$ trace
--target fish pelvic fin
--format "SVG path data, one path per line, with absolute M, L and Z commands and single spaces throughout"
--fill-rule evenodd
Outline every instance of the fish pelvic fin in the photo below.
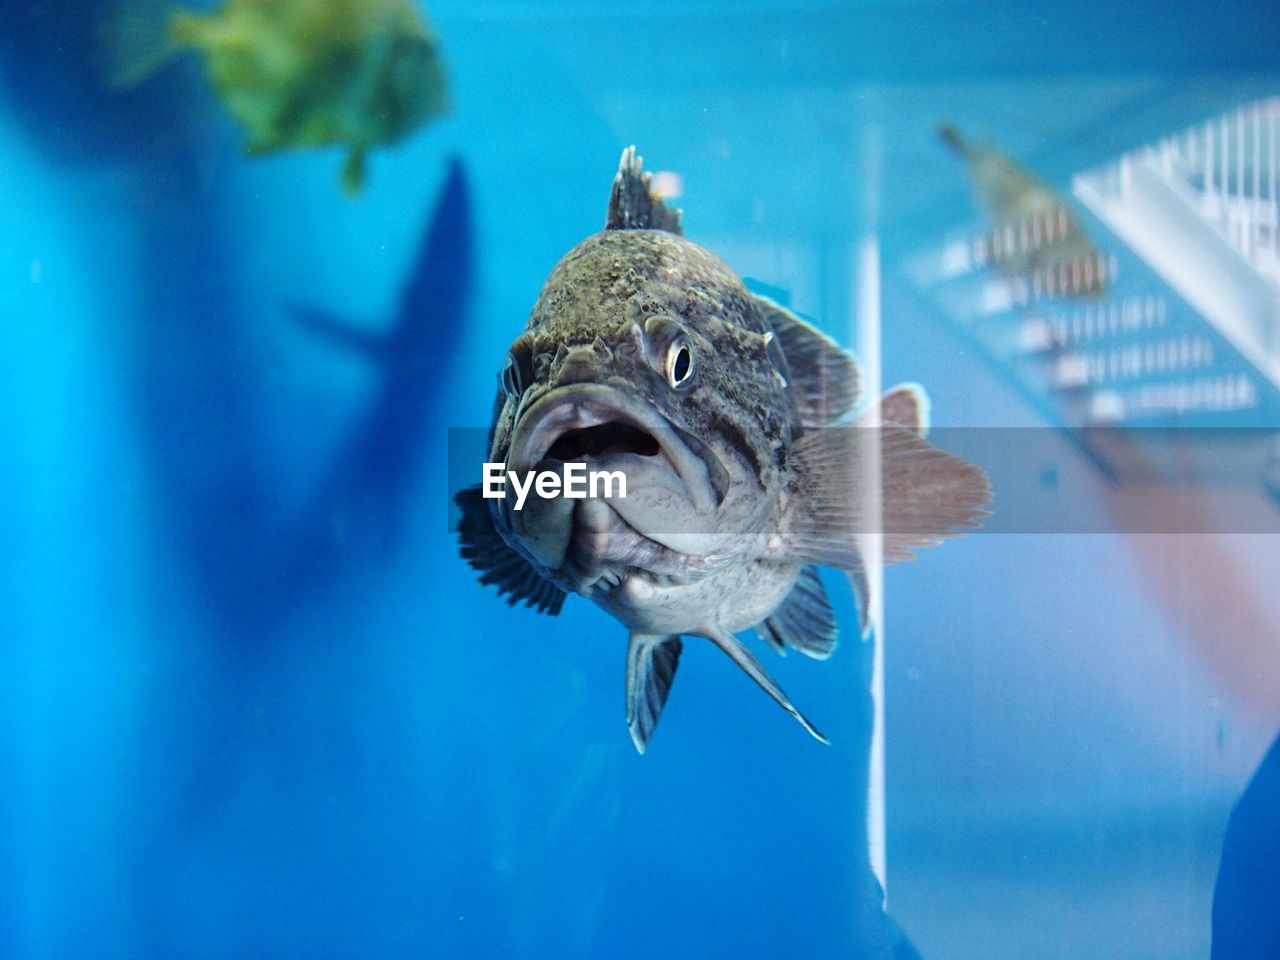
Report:
M 872 621 L 872 591 L 865 563 L 859 554 L 856 562 L 845 571 L 846 576 L 854 596 L 859 621 L 860 639 L 865 640 L 870 636 L 875 625 Z
M 643 755 L 665 705 L 677 668 L 682 650 L 682 642 L 679 636 L 653 635 L 634 633 L 630 637 L 627 656 L 626 697 L 627 722 L 632 739 L 638 752 Z
M 732 659 L 746 674 L 780 706 L 798 722 L 816 739 L 826 744 L 830 743 L 829 739 L 793 705 L 783 690 L 768 674 L 764 667 L 750 650 L 732 634 L 719 628 L 708 629 L 704 634 Z
M 651 173 L 642 171 L 643 159 L 635 154 L 635 146 L 628 146 L 622 153 L 618 171 L 613 180 L 606 222 L 604 230 L 627 229 L 654 229 L 682 235 L 681 211 L 667 207 L 661 198 L 653 192 Z
M 783 532 L 783 552 L 788 558 L 853 571 L 863 565 L 858 539 L 866 535 L 882 535 L 884 561 L 889 564 L 915 557 L 913 552 L 978 527 L 993 496 L 983 469 L 934 446 L 909 427 L 883 422 L 877 427 L 843 425 L 806 433 L 793 446 L 793 507 L 789 510 Z M 871 517 L 864 495 L 868 481 L 861 469 L 874 452 L 873 443 L 880 443 L 881 517 Z
M 526 559 L 514 551 L 501 537 L 494 526 L 492 515 L 480 484 L 459 491 L 454 500 L 463 512 L 458 528 L 461 555 L 471 567 L 481 573 L 480 583 L 496 585 L 500 596 L 505 596 L 509 606 L 520 603 L 550 615 L 559 614 L 566 596 L 564 591 L 538 573 Z
M 102 27 L 102 45 L 109 84 L 120 91 L 132 89 L 145 81 L 166 64 L 169 59 L 189 45 L 202 18 L 197 15 L 174 9 L 168 0 L 126 0 L 115 15 Z
M 834 651 L 838 635 L 836 619 L 817 568 L 808 564 L 802 569 L 794 587 L 777 609 L 756 628 L 758 634 L 782 653 L 788 646 L 814 659 L 827 659 Z

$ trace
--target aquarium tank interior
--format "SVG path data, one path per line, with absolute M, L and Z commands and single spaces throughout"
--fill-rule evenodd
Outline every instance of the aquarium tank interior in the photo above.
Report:
M 0 31 L 0 956 L 16 958 L 320 957 L 1262 960 L 1280 954 L 1280 18 L 1269 4 L 1010 0 L 552 0 L 2 0 Z

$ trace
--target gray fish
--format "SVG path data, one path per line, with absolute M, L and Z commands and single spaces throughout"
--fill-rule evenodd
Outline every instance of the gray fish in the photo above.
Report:
M 867 632 L 866 568 L 858 546 L 864 534 L 882 532 L 886 562 L 910 558 L 913 550 L 975 526 L 991 496 L 983 471 L 923 440 L 926 401 L 918 386 L 899 387 L 884 397 L 880 421 L 851 420 L 860 395 L 855 359 L 828 337 L 769 300 L 751 294 L 721 259 L 683 237 L 679 214 L 652 194 L 650 176 L 629 147 L 614 180 L 605 229 L 581 242 L 556 265 L 503 366 L 490 439 L 490 460 L 522 475 L 532 470 L 563 474 L 568 463 L 621 472 L 626 478 L 626 497 L 573 499 L 530 497 L 518 511 L 512 496 L 484 498 L 480 485 L 459 492 L 461 553 L 501 595 L 549 614 L 558 613 L 568 592 L 588 597 L 628 628 L 626 714 L 633 742 L 643 753 L 669 694 L 686 635 L 710 639 L 816 738 L 827 740 L 788 698 L 736 633 L 753 627 L 772 646 L 824 659 L 834 651 L 837 625 L 816 566 L 844 569 L 855 587 Z M 863 504 L 861 463 L 880 444 L 882 514 L 873 521 Z

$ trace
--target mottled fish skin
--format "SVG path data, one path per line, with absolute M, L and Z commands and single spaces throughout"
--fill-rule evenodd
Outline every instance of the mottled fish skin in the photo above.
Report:
M 638 394 L 681 428 L 698 436 L 722 438 L 728 451 L 749 463 L 751 477 L 763 488 L 773 483 L 782 467 L 791 432 L 790 408 L 785 386 L 767 352 L 769 332 L 743 283 L 713 254 L 682 237 L 661 231 L 626 230 L 594 234 L 569 252 L 554 269 L 513 352 L 529 354 L 535 379 L 523 395 L 520 406 L 527 407 L 556 387 L 578 382 L 607 383 Z M 643 357 L 647 345 L 641 331 L 666 319 L 678 321 L 696 349 L 698 390 L 676 394 Z M 503 406 L 494 447 L 495 459 L 504 459 L 517 404 L 509 400 Z
M 815 737 L 825 741 L 734 634 L 755 626 L 773 643 L 824 659 L 835 647 L 834 617 L 812 563 L 824 562 L 847 570 L 866 612 L 866 578 L 858 541 L 857 443 L 826 428 L 849 415 L 858 397 L 854 359 L 824 335 L 768 300 L 752 295 L 719 257 L 681 236 L 680 216 L 656 198 L 632 148 L 626 151 L 615 179 L 606 229 L 579 243 L 553 268 L 523 332 L 511 346 L 495 405 L 489 460 L 519 471 L 582 460 L 624 469 L 638 481 L 623 502 L 540 500 L 515 513 L 510 498 L 481 501 L 474 489 L 461 493 L 463 556 L 508 598 L 554 614 L 560 607 L 549 587 L 589 597 L 629 629 L 627 718 L 636 748 L 644 752 L 674 679 L 683 635 L 709 638 Z M 886 434 L 886 521 L 898 516 L 908 524 L 891 542 L 895 560 L 973 523 L 990 497 L 982 471 L 924 442 L 925 395 L 912 386 L 888 395 L 886 409 L 901 421 L 862 435 Z

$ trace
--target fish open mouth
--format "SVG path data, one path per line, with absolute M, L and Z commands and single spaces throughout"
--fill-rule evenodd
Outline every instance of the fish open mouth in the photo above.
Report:
M 683 581 L 703 573 L 711 542 L 705 534 L 715 525 L 730 485 L 728 471 L 708 444 L 672 424 L 642 397 L 607 385 L 578 383 L 555 388 L 526 406 L 515 421 L 506 469 L 523 475 L 530 471 L 561 472 L 569 464 L 586 463 L 595 471 L 624 477 L 615 494 L 548 498 L 526 503 L 522 510 L 507 509 L 506 517 L 522 549 L 534 562 L 562 577 L 568 588 L 587 595 L 619 585 L 619 570 L 638 571 L 651 578 Z
M 611 459 L 629 455 L 656 461 L 665 460 L 695 510 L 709 513 L 723 500 L 728 484 L 728 472 L 703 442 L 674 426 L 644 400 L 604 384 L 574 384 L 553 389 L 522 412 L 514 432 L 514 439 L 508 458 L 508 468 L 520 471 L 530 470 L 543 461 L 595 462 L 606 466 Z
M 556 439 L 544 454 L 542 459 L 559 460 L 564 462 L 601 459 L 620 453 L 632 453 L 645 457 L 655 457 L 661 452 L 661 446 L 653 435 L 631 423 L 613 420 L 593 426 L 567 430 Z

